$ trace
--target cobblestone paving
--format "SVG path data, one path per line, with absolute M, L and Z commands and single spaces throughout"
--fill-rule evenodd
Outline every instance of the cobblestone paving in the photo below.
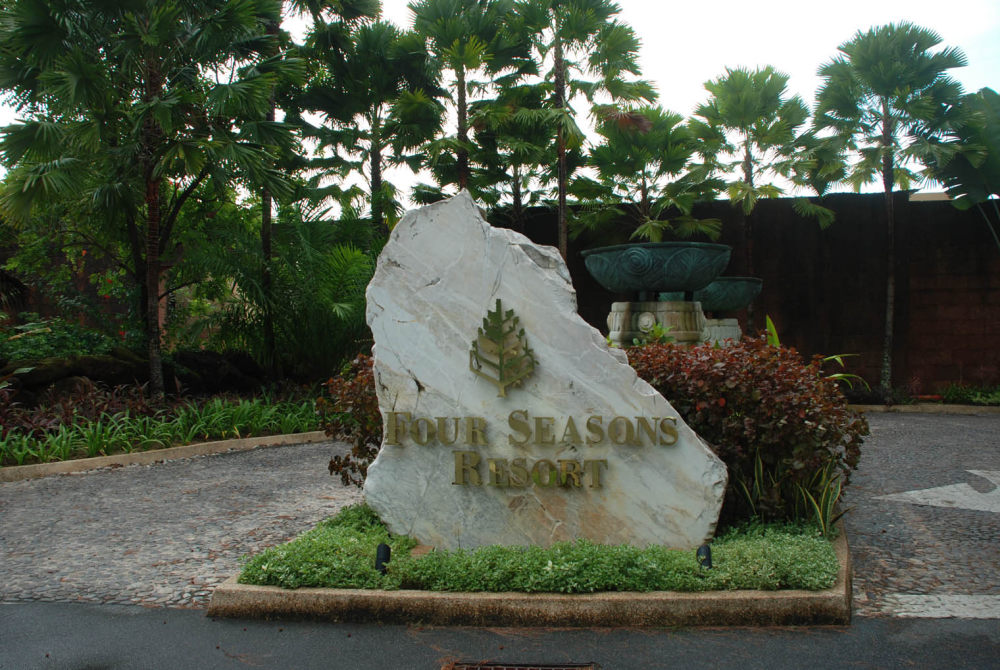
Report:
M 73 601 L 179 607 L 204 607 L 214 587 L 237 572 L 239 557 L 291 539 L 343 506 L 361 499 L 359 489 L 341 486 L 339 477 L 331 477 L 325 468 L 333 449 L 331 442 L 260 449 L 178 460 L 146 466 L 130 466 L 0 484 L 0 602 L 27 601 Z
M 951 416 L 920 414 L 873 414 L 868 417 L 873 432 L 865 446 L 861 463 L 845 496 L 848 512 L 846 520 L 854 565 L 855 613 L 862 615 L 917 615 L 922 606 L 929 617 L 948 603 L 947 612 L 965 607 L 968 616 L 1000 618 L 1000 515 L 992 512 L 921 505 L 876 499 L 884 495 L 964 483 L 985 494 L 993 488 L 989 481 L 967 472 L 971 470 L 1000 471 L 1000 416 Z
M 328 475 L 326 465 L 335 447 L 330 443 L 271 448 L 0 484 L 0 602 L 42 600 L 133 604 L 176 607 L 204 607 L 214 586 L 237 572 L 239 557 L 292 538 L 345 505 L 360 500 L 359 491 Z M 924 603 L 943 604 L 959 615 L 996 617 L 994 601 L 1000 596 L 1000 515 L 989 512 L 925 506 L 875 499 L 886 494 L 964 483 L 985 494 L 992 486 L 967 470 L 1000 470 L 1000 416 L 870 415 L 873 432 L 847 495 L 847 523 L 855 570 L 855 610 L 857 614 L 919 616 Z

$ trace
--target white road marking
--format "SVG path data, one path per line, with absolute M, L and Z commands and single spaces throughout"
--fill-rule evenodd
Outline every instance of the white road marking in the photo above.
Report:
M 913 594 L 888 594 L 883 597 L 880 609 L 883 613 L 901 617 L 926 618 L 955 618 L 1000 619 L 1000 595 L 961 595 L 949 594 L 935 595 Z
M 986 493 L 981 493 L 965 483 L 879 496 L 874 499 L 911 503 L 920 505 L 973 510 L 1000 513 L 1000 471 L 989 471 L 969 470 L 970 473 L 988 480 L 994 485 L 994 489 Z

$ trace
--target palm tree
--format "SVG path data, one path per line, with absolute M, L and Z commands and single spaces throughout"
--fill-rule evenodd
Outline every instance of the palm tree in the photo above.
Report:
M 946 74 L 951 69 L 965 65 L 966 61 L 961 51 L 954 47 L 932 52 L 941 42 L 940 37 L 932 31 L 905 22 L 886 25 L 859 32 L 838 48 L 840 54 L 818 70 L 823 82 L 817 94 L 815 124 L 820 129 L 831 129 L 850 142 L 861 157 L 852 167 L 847 179 L 857 188 L 880 178 L 883 187 L 887 238 L 885 322 L 880 377 L 880 390 L 884 399 L 890 402 L 892 391 L 892 354 L 894 334 L 895 279 L 895 221 L 892 192 L 897 184 L 905 190 L 916 175 L 907 167 L 918 155 L 922 143 L 906 142 L 916 136 L 933 137 L 945 127 L 961 95 L 961 87 Z
M 595 113 L 599 120 L 597 131 L 603 140 L 590 151 L 589 163 L 598 170 L 599 183 L 584 179 L 575 181 L 574 190 L 585 186 L 600 204 L 581 217 L 581 223 L 588 227 L 596 227 L 610 220 L 619 219 L 626 213 L 614 205 L 625 202 L 633 204 L 636 227 L 630 237 L 659 242 L 668 231 L 681 238 L 701 233 L 713 239 L 719 236 L 721 225 L 717 219 L 697 220 L 690 216 L 695 203 L 710 196 L 717 184 L 703 178 L 697 169 L 689 172 L 690 162 L 696 151 L 696 139 L 681 115 L 649 105 L 627 113 L 612 107 L 595 107 Z
M 340 155 L 333 163 L 342 172 L 361 172 L 367 179 L 373 234 L 384 239 L 399 213 L 395 190 L 383 177 L 385 167 L 416 161 L 410 152 L 430 139 L 440 128 L 443 108 L 437 99 L 441 94 L 436 67 L 425 50 L 422 38 L 413 32 L 402 32 L 392 24 L 381 21 L 357 27 L 344 53 L 334 55 L 330 49 L 315 47 L 325 42 L 314 34 L 310 42 L 312 56 L 320 66 L 297 102 L 301 108 L 324 115 L 327 124 L 316 127 L 299 118 L 309 136 L 318 140 L 318 150 L 332 148 Z
M 964 96 L 960 104 L 961 123 L 943 138 L 931 138 L 926 160 L 930 175 L 946 187 L 954 205 L 962 210 L 977 207 L 995 243 L 1000 251 L 1000 234 L 996 231 L 1000 224 L 1000 208 L 997 203 L 1000 192 L 1000 94 L 988 87 Z
M 126 3 L 44 3 L 33 0 L 11 0 L 0 8 L 0 87 L 17 101 L 27 120 L 4 129 L 1 149 L 5 163 L 11 167 L 0 204 L 8 217 L 24 219 L 40 200 L 78 200 L 92 211 L 94 225 L 122 225 L 132 258 L 130 276 L 141 288 L 152 394 L 163 395 L 160 302 L 165 255 L 173 253 L 172 235 L 182 209 L 204 183 L 222 188 L 238 174 L 250 184 L 267 186 L 273 193 L 288 193 L 287 183 L 271 168 L 269 155 L 291 138 L 285 125 L 264 120 L 280 67 L 260 68 L 249 67 L 264 59 L 270 42 L 266 29 L 279 17 L 280 3 L 261 0 L 138 0 Z
M 788 76 L 775 70 L 770 66 L 751 70 L 745 68 L 727 69 L 723 75 L 704 84 L 711 96 L 708 102 L 698 107 L 691 126 L 701 140 L 701 153 L 722 174 L 730 176 L 726 186 L 730 201 L 739 207 L 744 240 L 746 274 L 753 275 L 753 245 L 752 214 L 759 200 L 782 195 L 782 189 L 774 182 L 780 177 L 790 177 L 795 167 L 796 130 L 808 119 L 808 109 L 800 97 L 787 95 Z M 748 315 L 748 328 L 752 319 Z
M 408 6 L 414 15 L 414 30 L 425 39 L 429 51 L 454 78 L 454 105 L 457 126 L 455 136 L 441 139 L 428 145 L 432 166 L 447 179 L 450 171 L 460 189 L 468 188 L 470 179 L 469 153 L 471 148 L 469 118 L 470 97 L 494 87 L 507 85 L 533 71 L 534 66 L 528 55 L 527 34 L 516 27 L 520 25 L 513 0 L 417 0 Z M 454 155 L 454 165 L 441 158 Z M 477 75 L 487 75 L 487 81 L 476 81 Z
M 524 0 L 519 5 L 526 29 L 532 33 L 533 50 L 545 81 L 551 88 L 551 108 L 554 112 L 549 127 L 556 139 L 558 248 L 565 259 L 568 249 L 567 196 L 570 176 L 568 150 L 582 143 L 583 135 L 576 123 L 572 100 L 579 94 L 594 102 L 598 95 L 604 95 L 615 104 L 653 102 L 657 96 L 650 83 L 629 77 L 639 75 L 638 58 L 639 42 L 632 28 L 613 19 L 621 10 L 612 0 Z
M 478 167 L 472 174 L 473 188 L 478 198 L 491 208 L 509 207 L 509 220 L 518 230 L 524 231 L 526 208 L 541 201 L 541 192 L 533 187 L 547 178 L 542 167 L 551 153 L 551 140 L 545 121 L 550 114 L 543 108 L 547 93 L 542 85 L 519 83 L 499 90 L 496 99 L 479 101 L 470 107 L 470 119 L 475 141 L 470 161 Z

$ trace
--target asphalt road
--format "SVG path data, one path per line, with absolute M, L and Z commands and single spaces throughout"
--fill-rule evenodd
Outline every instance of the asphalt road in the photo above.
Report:
M 443 668 L 456 661 L 548 665 L 595 663 L 604 668 L 1000 668 L 1000 510 L 995 475 L 1000 474 L 1000 416 L 872 415 L 873 432 L 849 492 L 847 524 L 855 563 L 856 619 L 847 627 L 573 630 L 444 628 L 206 619 L 200 594 L 234 566 L 238 556 L 294 534 L 355 495 L 313 472 L 329 454 L 329 447 L 287 447 L 98 473 L 0 485 L 0 668 Z

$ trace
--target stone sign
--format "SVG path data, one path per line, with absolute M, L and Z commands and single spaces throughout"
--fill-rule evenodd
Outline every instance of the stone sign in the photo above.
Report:
M 384 444 L 367 474 L 364 496 L 394 533 L 410 535 L 423 544 L 448 549 L 492 544 L 541 545 L 584 537 L 599 543 L 695 547 L 713 535 L 726 483 L 726 467 L 678 416 L 670 404 L 632 370 L 623 351 L 609 348 L 603 336 L 579 317 L 568 269 L 554 248 L 536 245 L 516 232 L 491 227 L 465 191 L 454 198 L 408 213 L 394 228 L 367 291 L 368 321 L 374 336 L 375 379 L 384 425 Z

